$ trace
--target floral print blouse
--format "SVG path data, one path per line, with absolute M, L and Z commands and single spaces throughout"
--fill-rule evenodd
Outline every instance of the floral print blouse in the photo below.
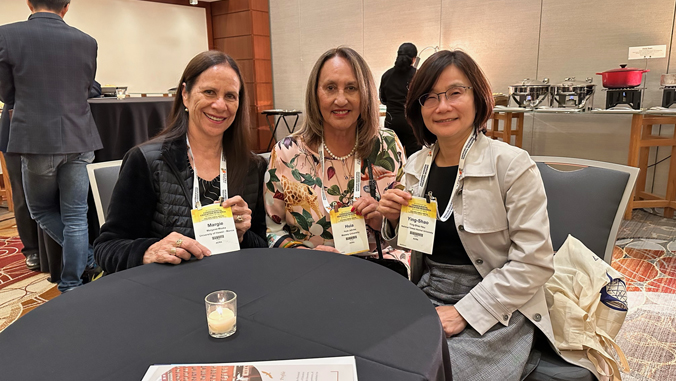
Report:
M 333 238 L 329 214 L 323 206 L 320 193 L 323 185 L 330 207 L 341 207 L 351 205 L 354 191 L 353 173 L 354 157 L 343 160 L 333 159 L 325 150 L 325 167 L 326 173 L 322 174 L 322 168 L 319 153 L 307 146 L 301 136 L 289 136 L 278 142 L 271 152 L 270 161 L 265 177 L 265 203 L 267 227 L 267 239 L 270 247 L 276 247 L 285 239 L 290 237 L 294 240 L 301 241 L 307 246 L 312 248 L 321 245 L 333 246 Z M 381 129 L 368 160 L 373 166 L 373 173 L 377 184 L 376 195 L 378 199 L 386 189 L 397 186 L 403 176 L 403 166 L 405 162 L 404 149 L 393 131 L 388 129 Z M 361 197 L 370 197 L 368 170 L 366 166 L 366 160 L 362 160 L 361 177 Z

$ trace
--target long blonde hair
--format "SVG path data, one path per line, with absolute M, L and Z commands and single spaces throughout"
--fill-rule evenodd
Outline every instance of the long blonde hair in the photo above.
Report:
M 354 50 L 348 47 L 340 46 L 324 53 L 316 62 L 309 77 L 306 90 L 305 107 L 306 117 L 300 129 L 296 134 L 302 137 L 306 144 L 312 147 L 318 147 L 321 142 L 323 133 L 323 118 L 320 110 L 317 92 L 320 72 L 325 62 L 336 56 L 346 59 L 350 64 L 358 82 L 361 102 L 360 107 L 360 113 L 357 123 L 357 146 L 356 153 L 359 158 L 364 159 L 370 155 L 372 150 L 374 141 L 379 129 L 379 121 L 377 93 L 371 71 L 364 59 Z

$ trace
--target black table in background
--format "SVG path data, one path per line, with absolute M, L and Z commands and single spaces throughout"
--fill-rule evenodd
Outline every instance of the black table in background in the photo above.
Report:
M 134 146 L 149 140 L 164 128 L 168 116 L 169 116 L 174 97 L 134 97 L 120 100 L 113 98 L 95 98 L 88 101 L 103 144 L 103 149 L 96 151 L 95 162 L 101 162 L 122 159 L 125 153 Z
M 0 365 L 3 380 L 140 380 L 150 365 L 228 362 L 343 356 L 355 355 L 359 381 L 439 380 L 450 379 L 450 363 L 445 337 L 434 307 L 422 291 L 403 277 L 385 268 L 358 258 L 325 252 L 283 249 L 249 249 L 210 257 L 176 266 L 154 264 L 141 266 L 110 275 L 58 297 L 28 313 L 0 334 Z M 204 298 L 209 292 L 228 288 L 238 294 L 237 332 L 227 339 L 214 339 L 208 335 Z

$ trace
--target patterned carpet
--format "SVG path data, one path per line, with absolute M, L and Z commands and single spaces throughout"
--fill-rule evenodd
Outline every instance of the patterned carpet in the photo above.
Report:
M 21 252 L 22 244 L 18 237 L 6 238 L 0 237 L 0 331 L 4 330 L 9 325 L 31 310 L 60 294 L 55 285 L 47 281 L 48 274 L 28 270 L 25 265 L 23 256 Z
M 630 364 L 631 373 L 622 375 L 623 381 L 676 380 L 676 220 L 663 218 L 640 210 L 635 212 L 631 221 L 624 221 L 618 234 L 619 238 L 613 256 L 613 267 L 626 275 L 629 309 L 625 322 L 616 339 L 618 344 L 624 351 Z

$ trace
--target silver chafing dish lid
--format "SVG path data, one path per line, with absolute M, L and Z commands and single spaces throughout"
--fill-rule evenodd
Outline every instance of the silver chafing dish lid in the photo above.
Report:
M 592 83 L 593 79 L 589 77 L 584 81 L 579 81 L 574 77 L 566 77 L 562 83 L 551 85 L 553 87 L 562 88 L 560 87 L 571 88 L 580 88 L 578 87 L 587 88 L 594 88 L 596 85 Z

